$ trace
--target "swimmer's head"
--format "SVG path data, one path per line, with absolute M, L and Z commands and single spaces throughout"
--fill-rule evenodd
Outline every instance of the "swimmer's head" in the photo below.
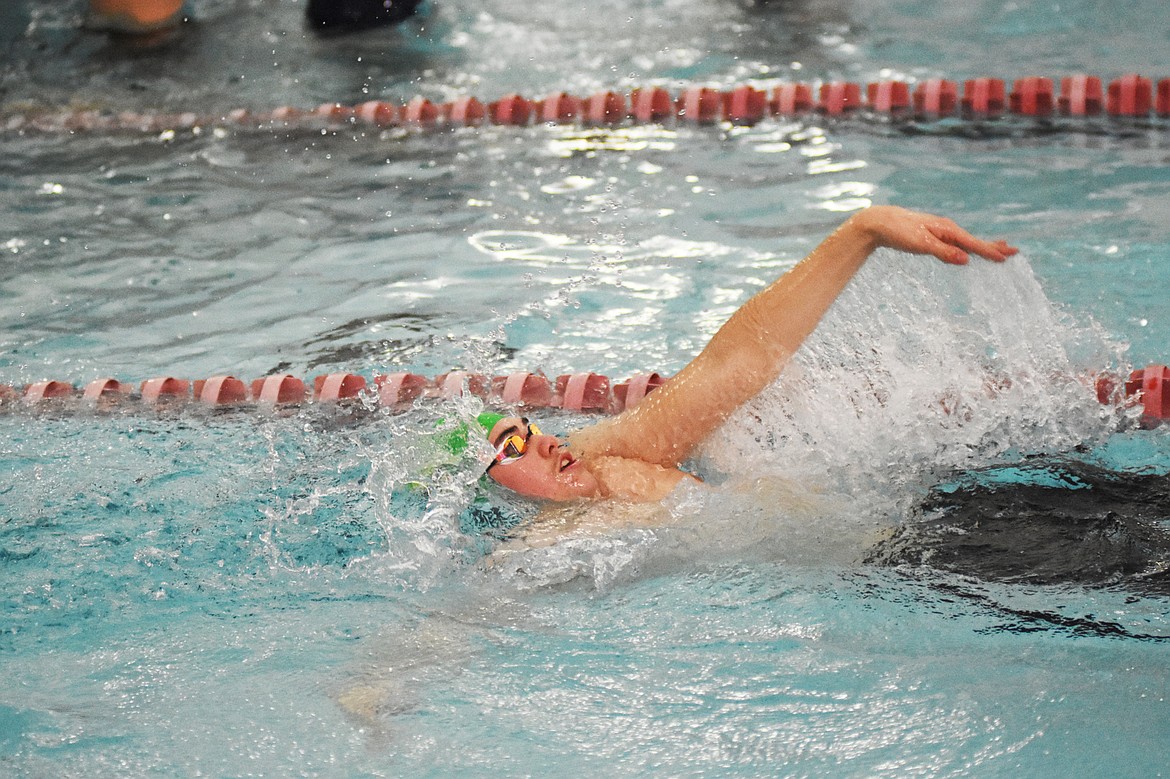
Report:
M 487 475 L 499 484 L 524 496 L 559 501 L 598 497 L 600 487 L 596 478 L 583 463 L 571 454 L 566 445 L 553 436 L 544 434 L 526 418 L 498 416 L 487 432 L 489 442 L 495 450 L 494 458 L 487 470 Z

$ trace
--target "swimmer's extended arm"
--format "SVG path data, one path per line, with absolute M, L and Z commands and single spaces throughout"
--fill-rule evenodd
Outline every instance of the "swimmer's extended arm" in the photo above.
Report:
M 650 394 L 633 409 L 575 434 L 569 440 L 578 451 L 636 459 L 675 467 L 688 458 L 698 444 L 714 431 L 731 413 L 771 384 L 873 251 L 881 247 L 934 256 L 949 264 L 966 264 L 970 251 L 992 261 L 1003 261 L 1017 251 L 1004 242 L 979 240 L 948 219 L 891 206 L 874 206 L 854 215 L 789 272 L 750 299 L 725 323 L 699 355 L 668 383 Z

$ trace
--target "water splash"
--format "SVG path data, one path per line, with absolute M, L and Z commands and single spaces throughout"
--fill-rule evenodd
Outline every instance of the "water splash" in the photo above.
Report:
M 890 532 L 941 475 L 1038 452 L 1058 452 L 1103 442 L 1133 412 L 1100 405 L 1093 381 L 1101 366 L 1120 365 L 1124 349 L 1108 341 L 1093 323 L 1075 321 L 1050 303 L 1024 258 L 1000 265 L 977 262 L 965 268 L 947 267 L 933 261 L 887 252 L 878 254 L 850 286 L 777 383 L 735 415 L 708 443 L 697 463 L 709 482 L 704 488 L 684 491 L 648 512 L 628 507 L 593 507 L 576 516 L 542 520 L 542 528 L 519 534 L 515 543 L 495 551 L 490 563 L 507 581 L 524 588 L 580 584 L 601 589 L 666 568 L 748 557 L 797 565 L 851 565 Z
M 705 452 L 704 464 L 719 472 L 736 472 L 744 458 L 752 467 L 778 471 L 799 480 L 823 481 L 851 491 L 868 490 L 890 493 L 953 469 L 983 465 L 1013 454 L 1060 451 L 1100 441 L 1118 426 L 1120 410 L 1098 404 L 1094 379 L 1103 366 L 1120 365 L 1122 348 L 1107 341 L 1095 325 L 1075 322 L 1050 303 L 1023 257 L 999 266 L 977 261 L 962 269 L 890 252 L 877 255 L 843 295 L 776 384 L 736 415 Z
M 452 566 L 481 554 L 484 541 L 464 532 L 461 516 L 482 499 L 484 488 L 481 479 L 490 451 L 484 436 L 476 434 L 475 415 L 482 410 L 482 402 L 469 393 L 443 406 L 437 421 L 431 408 L 397 417 L 387 417 L 381 427 L 377 443 L 366 451 L 372 465 L 366 487 L 375 502 L 375 518 L 386 536 L 386 550 L 360 562 L 360 566 L 376 568 L 379 573 L 400 586 L 411 589 L 428 589 L 450 572 Z M 459 424 L 469 428 L 469 446 L 465 452 L 452 453 L 442 443 L 447 433 Z

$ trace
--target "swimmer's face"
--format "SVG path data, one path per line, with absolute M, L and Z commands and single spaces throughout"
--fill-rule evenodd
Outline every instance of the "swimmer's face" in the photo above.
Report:
M 519 417 L 507 417 L 498 421 L 489 433 L 489 441 L 496 450 L 511 436 L 517 435 L 524 439 L 523 455 L 509 458 L 507 462 L 495 462 L 488 470 L 488 475 L 499 484 L 525 496 L 557 501 L 597 497 L 600 485 L 582 461 L 577 460 L 557 438 L 531 430 L 527 420 Z

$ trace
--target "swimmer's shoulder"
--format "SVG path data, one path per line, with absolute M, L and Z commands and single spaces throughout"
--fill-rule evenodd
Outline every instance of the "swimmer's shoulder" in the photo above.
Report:
M 590 469 L 601 485 L 606 499 L 631 503 L 648 503 L 659 502 L 672 492 L 680 483 L 697 481 L 696 477 L 677 468 L 659 465 L 632 458 L 607 455 L 593 457 L 589 462 Z

